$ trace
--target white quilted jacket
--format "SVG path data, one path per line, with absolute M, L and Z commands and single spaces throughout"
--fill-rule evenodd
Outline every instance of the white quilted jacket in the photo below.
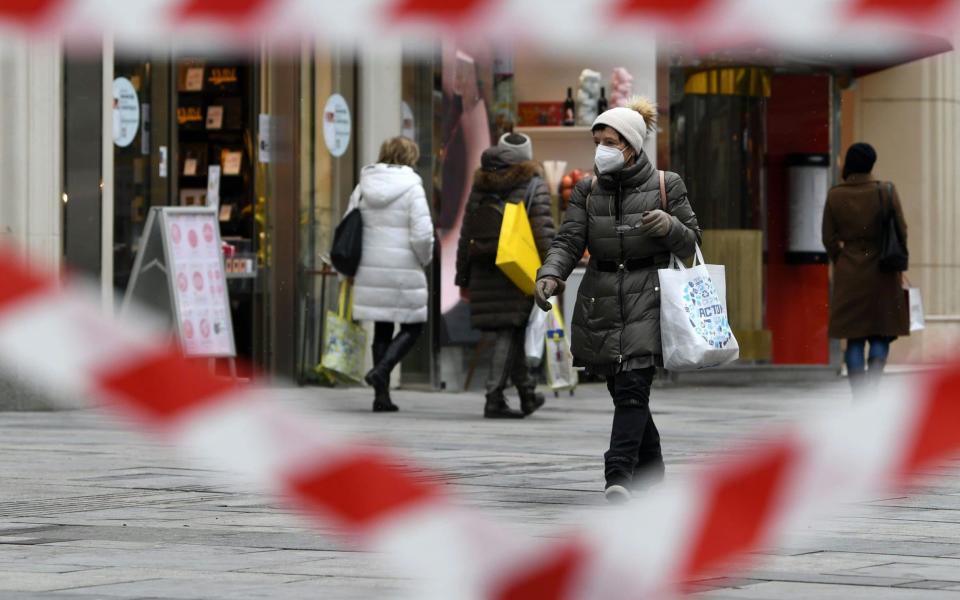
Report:
M 428 288 L 424 269 L 433 258 L 434 230 L 421 179 L 411 167 L 378 163 L 363 168 L 359 184 L 351 195 L 348 211 L 359 205 L 363 219 L 363 249 L 360 265 L 355 278 L 353 318 L 364 320 L 406 323 L 426 322 L 428 315 Z

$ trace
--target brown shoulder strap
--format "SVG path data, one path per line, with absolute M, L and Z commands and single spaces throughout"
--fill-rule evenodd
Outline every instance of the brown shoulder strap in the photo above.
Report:
M 668 200 L 666 192 L 665 183 L 665 172 L 661 170 L 658 170 L 659 180 L 659 186 L 661 205 L 663 211 L 669 213 L 668 206 Z

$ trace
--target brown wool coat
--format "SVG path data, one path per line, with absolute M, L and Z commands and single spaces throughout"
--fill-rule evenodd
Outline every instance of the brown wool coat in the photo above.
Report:
M 497 170 L 480 169 L 475 173 L 473 188 L 465 213 L 457 254 L 456 285 L 469 289 L 472 327 L 479 330 L 492 330 L 525 327 L 533 305 L 533 298 L 517 288 L 495 263 L 497 239 L 483 240 L 476 237 L 478 208 L 485 203 L 524 203 L 531 180 L 540 176 L 540 182 L 533 191 L 527 210 L 534 238 L 541 260 L 545 257 L 555 234 L 551 208 L 551 197 L 538 162 L 528 161 Z M 480 245 L 490 245 L 486 252 L 474 252 Z
M 868 174 L 853 174 L 846 180 L 829 191 L 823 218 L 823 241 L 833 266 L 833 288 L 830 306 L 829 336 L 833 338 L 849 339 L 876 336 L 895 337 L 909 335 L 909 317 L 905 296 L 897 273 L 883 273 L 878 270 L 882 231 L 882 206 L 890 207 L 889 189 L 892 189 L 893 209 L 905 237 L 907 231 L 901 205 L 895 187 L 875 180 Z M 883 189 L 883 205 L 880 194 Z

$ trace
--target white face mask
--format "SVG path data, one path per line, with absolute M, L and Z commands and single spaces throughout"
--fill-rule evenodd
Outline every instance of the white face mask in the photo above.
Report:
M 617 172 L 623 168 L 625 163 L 625 159 L 622 150 L 614 147 L 602 145 L 598 145 L 595 154 L 595 163 L 598 175 L 600 175 Z

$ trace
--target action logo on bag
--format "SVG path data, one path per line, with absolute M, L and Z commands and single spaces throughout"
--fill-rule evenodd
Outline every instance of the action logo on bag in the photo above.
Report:
M 726 347 L 732 337 L 732 333 L 727 316 L 716 289 L 710 277 L 697 277 L 687 283 L 683 293 L 684 307 L 692 327 L 712 348 L 721 349 Z

